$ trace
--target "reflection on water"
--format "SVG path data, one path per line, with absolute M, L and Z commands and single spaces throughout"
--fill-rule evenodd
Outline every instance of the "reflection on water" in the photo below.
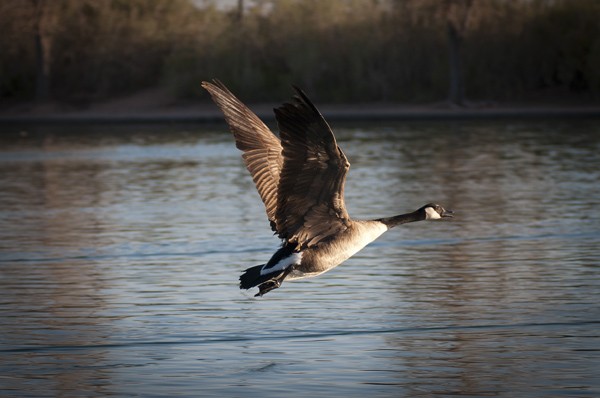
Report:
M 5 132 L 0 138 L 0 390 L 6 396 L 106 395 L 325 396 L 419 396 L 444 395 L 511 396 L 600 395 L 600 305 L 600 127 L 590 122 L 553 124 L 497 123 L 369 125 L 337 129 L 340 142 L 352 164 L 345 194 L 350 213 L 358 218 L 378 217 L 412 210 L 430 201 L 441 202 L 458 214 L 451 222 L 409 224 L 390 232 L 340 267 L 316 279 L 288 283 L 261 300 L 237 288 L 237 276 L 245 267 L 265 262 L 279 244 L 268 228 L 261 203 L 230 136 L 221 128 L 187 131 L 173 126 L 170 131 L 81 131 Z

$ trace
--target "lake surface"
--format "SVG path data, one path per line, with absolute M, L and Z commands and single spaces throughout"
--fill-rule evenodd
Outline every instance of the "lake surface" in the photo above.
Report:
M 225 127 L 146 127 L 84 126 L 6 131 L 0 135 L 0 396 L 229 396 L 233 397 L 496 396 L 513 397 L 600 396 L 600 123 L 579 121 L 536 123 L 516 122 L 369 124 L 360 127 L 336 126 L 338 141 L 352 164 L 345 193 L 349 211 L 356 218 L 373 218 L 409 212 L 433 200 L 456 212 L 451 221 L 413 223 L 390 231 L 341 266 L 317 278 L 290 282 L 261 298 L 237 288 L 238 276 L 247 267 L 266 262 L 279 245 L 269 228 L 260 199 Z

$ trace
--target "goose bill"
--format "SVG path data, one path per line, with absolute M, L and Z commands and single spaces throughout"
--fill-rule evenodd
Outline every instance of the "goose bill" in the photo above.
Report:
M 453 211 L 444 209 L 442 212 L 441 217 L 444 218 L 452 218 L 453 216 Z

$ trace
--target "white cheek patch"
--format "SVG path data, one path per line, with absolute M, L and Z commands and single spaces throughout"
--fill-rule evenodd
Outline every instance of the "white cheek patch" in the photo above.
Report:
M 271 273 L 285 270 L 288 267 L 293 264 L 300 264 L 302 256 L 302 251 L 297 253 L 293 253 L 289 256 L 282 259 L 276 264 L 271 267 L 267 269 L 261 269 L 261 275 L 271 274 Z
M 440 219 L 441 217 L 441 215 L 431 207 L 426 207 L 425 210 L 426 216 L 426 220 L 431 220 Z

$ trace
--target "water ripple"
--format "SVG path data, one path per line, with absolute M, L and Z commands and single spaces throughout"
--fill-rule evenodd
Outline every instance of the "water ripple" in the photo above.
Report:
M 375 396 L 600 396 L 600 305 L 600 183 L 600 126 L 586 122 L 506 123 L 476 123 L 367 125 L 337 129 L 337 139 L 352 164 L 344 193 L 350 214 L 357 218 L 381 217 L 411 211 L 432 200 L 456 211 L 452 221 L 412 223 L 394 229 L 339 267 L 317 278 L 291 282 L 259 299 L 238 287 L 239 273 L 249 266 L 265 263 L 280 243 L 268 226 L 264 208 L 227 130 L 147 131 L 43 131 L 23 136 L 0 135 L 0 326 L 0 396 L 343 396 L 352 397 Z
M 380 335 L 385 334 L 421 334 L 449 332 L 493 331 L 502 330 L 513 330 L 528 334 L 528 330 L 537 329 L 572 327 L 581 327 L 587 329 L 596 325 L 600 325 L 600 320 L 591 320 L 589 321 L 538 323 L 492 324 L 485 325 L 451 326 L 398 328 L 367 330 L 354 329 L 304 333 L 300 334 L 292 334 L 244 336 L 237 335 L 221 336 L 207 336 L 201 339 L 197 339 L 153 341 L 142 341 L 85 345 L 39 346 L 26 347 L 0 348 L 0 352 L 11 353 L 58 351 L 113 349 L 148 346 L 160 346 L 167 345 L 172 346 L 231 343 L 259 341 L 263 342 L 297 340 L 308 340 L 340 336 Z M 600 333 L 595 333 L 588 336 L 578 335 L 578 337 L 600 338 Z M 600 351 L 600 348 L 588 349 L 585 351 Z M 563 337 L 572 337 L 567 334 Z

